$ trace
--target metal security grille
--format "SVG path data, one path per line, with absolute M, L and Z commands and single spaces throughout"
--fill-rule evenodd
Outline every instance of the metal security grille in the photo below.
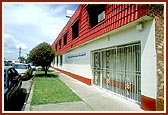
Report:
M 92 69 L 94 78 L 93 77 L 93 82 L 94 84 L 99 86 L 128 98 L 132 99 L 139 103 L 140 103 L 141 89 L 141 63 L 141 48 L 140 43 L 134 43 L 136 44 L 131 44 L 127 45 L 112 47 L 112 48 L 95 51 L 93 53 L 93 65 Z

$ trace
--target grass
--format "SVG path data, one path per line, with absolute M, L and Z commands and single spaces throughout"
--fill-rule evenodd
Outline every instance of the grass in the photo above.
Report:
M 60 80 L 57 75 L 53 75 L 55 74 L 51 71 L 47 73 L 49 74 L 46 76 L 45 77 L 44 72 L 40 71 L 37 71 L 35 75 L 34 82 L 33 96 L 32 98 L 31 105 L 48 104 L 58 103 L 65 102 L 81 101 L 80 97 L 75 94 L 69 87 L 65 85 L 65 83 Z

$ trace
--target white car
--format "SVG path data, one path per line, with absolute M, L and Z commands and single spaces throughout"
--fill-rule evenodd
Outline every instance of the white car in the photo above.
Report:
M 27 73 L 30 68 L 31 70 L 31 66 L 28 64 L 19 63 L 15 63 L 14 65 L 13 63 L 13 66 L 18 72 L 22 77 L 23 78 L 28 77 L 30 76 L 26 76 L 26 71 Z

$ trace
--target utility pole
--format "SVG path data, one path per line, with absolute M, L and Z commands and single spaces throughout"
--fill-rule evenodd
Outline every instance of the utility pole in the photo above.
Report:
M 19 60 L 21 63 L 21 46 L 19 49 Z

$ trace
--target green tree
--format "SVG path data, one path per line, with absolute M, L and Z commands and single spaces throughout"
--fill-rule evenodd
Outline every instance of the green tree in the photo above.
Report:
M 28 61 L 33 63 L 34 64 L 38 65 L 36 66 L 41 66 L 45 72 L 45 75 L 47 75 L 47 72 L 50 66 L 52 61 L 53 61 L 54 57 L 55 56 L 54 51 L 51 46 L 51 45 L 45 42 L 42 43 L 38 45 L 29 52 Z

